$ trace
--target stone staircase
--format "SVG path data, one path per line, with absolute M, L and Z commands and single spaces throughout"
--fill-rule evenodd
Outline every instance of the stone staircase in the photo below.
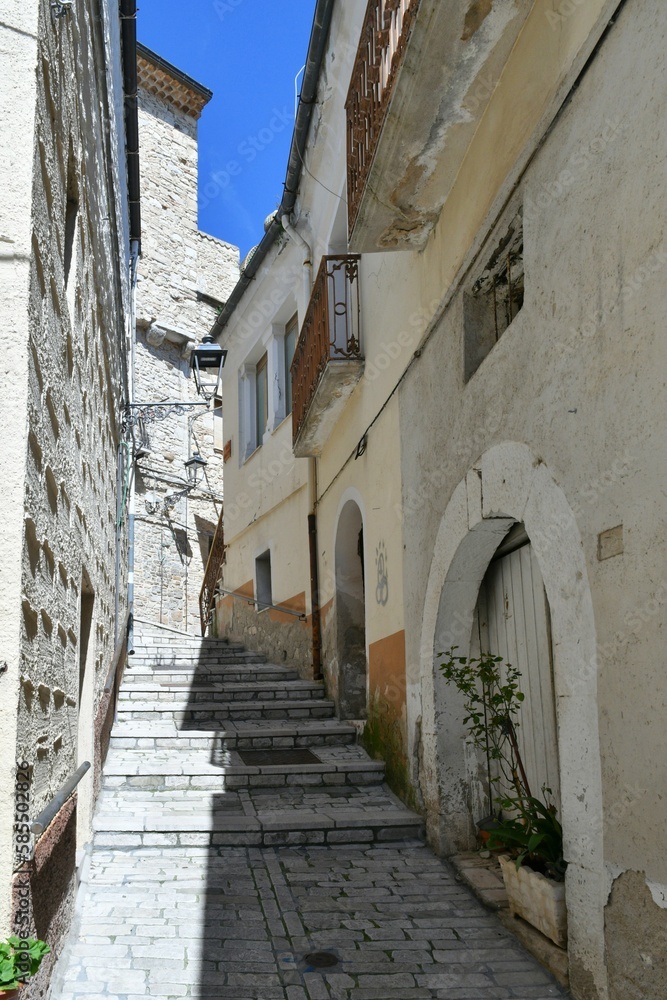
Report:
M 394 843 L 419 843 L 423 836 L 422 818 L 405 807 L 384 784 L 384 764 L 372 761 L 356 741 L 356 728 L 334 719 L 334 704 L 326 699 L 323 684 L 300 680 L 295 671 L 268 663 L 265 658 L 226 641 L 190 637 L 154 626 L 137 626 L 134 654 L 125 673 L 95 821 L 95 847 L 126 849 L 142 847 L 209 847 Z

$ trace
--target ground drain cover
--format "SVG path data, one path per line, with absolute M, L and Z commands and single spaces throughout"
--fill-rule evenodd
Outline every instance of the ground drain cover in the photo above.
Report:
M 329 952 L 316 952 L 305 955 L 303 961 L 308 965 L 315 969 L 325 969 L 335 967 L 339 962 L 337 956 Z
M 293 765 L 321 764 L 321 760 L 308 749 L 273 749 L 269 748 L 260 750 L 238 750 L 241 759 L 246 766 L 270 766 Z

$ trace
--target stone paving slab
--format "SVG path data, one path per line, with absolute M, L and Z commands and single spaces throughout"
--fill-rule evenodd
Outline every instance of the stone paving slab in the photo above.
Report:
M 52 1000 L 137 1000 L 148 997 L 247 1000 L 508 1000 L 518 998 L 543 999 L 568 996 L 455 877 L 453 870 L 424 846 L 396 845 L 385 847 L 228 848 L 215 851 L 198 848 L 142 848 L 132 852 L 96 849 L 80 907 L 78 933 L 60 965 Z M 338 961 L 334 967 L 318 972 L 305 957 L 313 951 L 329 951 Z

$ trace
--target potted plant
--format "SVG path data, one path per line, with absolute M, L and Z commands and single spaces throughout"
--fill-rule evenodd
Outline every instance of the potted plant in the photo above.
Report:
M 511 913 L 522 917 L 561 947 L 565 946 L 567 938 L 564 877 L 566 865 L 563 855 L 563 837 L 555 806 L 548 800 L 552 793 L 545 785 L 542 790 L 545 802 L 532 795 L 516 737 L 523 694 L 519 688 L 520 672 L 501 657 L 485 652 L 478 657 L 461 657 L 456 654 L 457 646 L 444 655 L 441 669 L 448 685 L 453 683 L 464 696 L 466 714 L 463 721 L 470 735 L 472 744 L 486 754 L 489 790 L 501 782 L 514 793 L 496 796 L 497 815 L 486 818 L 481 824 L 489 829 L 487 844 L 490 849 L 504 848 L 507 853 L 499 858 Z M 496 762 L 496 774 L 492 773 L 492 761 Z
M 489 848 L 503 847 L 510 852 L 499 857 L 511 915 L 520 916 L 560 947 L 565 947 L 567 942 L 567 920 L 564 878 L 566 863 L 563 857 L 562 829 L 557 817 L 554 805 L 529 795 L 526 799 L 504 798 L 499 800 L 502 810 L 514 810 L 514 815 L 500 820 L 489 839 Z M 545 798 L 551 791 L 543 786 Z
M 50 948 L 45 942 L 35 939 L 21 939 L 15 935 L 0 944 L 0 998 L 16 997 L 19 989 L 24 985 L 24 980 L 34 976 L 38 970 L 44 956 L 50 952 Z

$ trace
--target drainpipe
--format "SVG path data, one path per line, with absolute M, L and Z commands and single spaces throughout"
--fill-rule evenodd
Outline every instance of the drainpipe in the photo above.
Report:
M 317 532 L 317 516 L 314 506 L 313 511 L 308 515 L 311 597 L 312 650 L 313 666 L 313 679 L 318 680 L 322 679 L 321 625 L 319 585 L 318 551 Z M 316 459 L 311 459 L 311 481 L 316 472 Z
M 291 222 L 289 214 L 284 214 L 281 219 L 282 226 L 289 238 L 300 246 L 304 253 L 303 268 L 303 288 L 306 308 L 310 299 L 312 287 L 312 250 L 308 243 L 294 227 Z
M 131 614 L 127 641 L 128 655 L 134 655 L 134 592 L 135 514 L 136 478 L 134 429 L 132 427 L 129 445 L 132 450 L 131 454 L 128 458 L 130 466 L 129 473 L 130 477 L 128 515 L 128 610 Z M 133 240 L 131 245 L 132 249 L 131 259 L 132 263 L 131 274 L 130 305 L 130 389 L 128 402 L 133 404 L 135 393 L 136 309 L 137 273 L 140 251 L 139 240 Z

